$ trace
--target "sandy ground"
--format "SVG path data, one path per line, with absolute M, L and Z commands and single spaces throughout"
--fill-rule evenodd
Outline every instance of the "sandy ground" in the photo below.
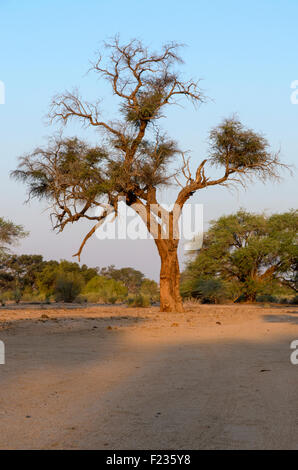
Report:
M 157 308 L 137 309 L 110 307 L 96 307 L 70 310 L 62 309 L 55 310 L 37 309 L 0 310 L 0 338 L 6 345 L 6 365 L 0 365 L 0 449 L 286 449 L 298 449 L 298 366 L 290 363 L 290 342 L 298 337 L 298 307 L 210 306 L 188 306 L 185 314 L 160 314 Z

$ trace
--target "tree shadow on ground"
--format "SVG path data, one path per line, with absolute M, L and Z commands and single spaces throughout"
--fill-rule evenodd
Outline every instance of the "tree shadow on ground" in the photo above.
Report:
M 263 315 L 263 320 L 270 323 L 287 323 L 298 324 L 298 310 L 292 310 L 287 313 L 289 314 L 281 315 Z
M 2 394 L 8 387 L 11 392 L 6 400 L 12 410 L 0 418 L 5 421 L 0 438 L 0 448 L 10 443 L 11 448 L 139 449 L 297 449 L 297 437 L 293 430 L 297 428 L 298 418 L 297 404 L 298 368 L 290 363 L 290 343 L 298 334 L 298 330 L 294 326 L 289 333 L 273 338 L 260 335 L 258 341 L 218 335 L 206 337 L 195 336 L 176 338 L 173 328 L 169 334 L 145 343 L 139 340 L 137 331 L 132 337 L 125 334 L 125 327 L 146 321 L 145 314 L 139 321 L 132 315 L 126 317 L 62 319 L 56 324 L 54 320 L 39 322 L 25 321 L 26 328 L 14 336 L 13 328 L 6 332 L 5 342 L 8 346 L 7 367 L 14 366 L 14 374 L 6 379 L 5 365 L 0 368 L 0 402 L 3 408 Z M 26 434 L 29 425 L 23 416 L 29 413 L 36 428 Z M 298 321 L 298 311 L 291 309 L 287 316 Z M 21 405 L 26 399 L 28 412 L 24 413 Z M 268 322 L 272 315 L 265 316 L 263 321 Z M 19 387 L 21 392 L 16 399 L 15 392 Z M 21 320 L 16 329 L 24 327 Z
M 147 321 L 147 317 L 128 314 L 120 316 L 118 315 L 102 317 L 88 316 L 54 316 L 43 318 L 43 312 L 37 319 L 19 319 L 2 322 L 2 329 L 0 329 L 0 338 L 5 344 L 7 366 L 1 366 L 3 371 L 11 365 L 16 370 L 26 370 L 50 367 L 78 366 L 96 362 L 101 362 L 121 354 L 124 332 L 127 327 L 131 327 Z
M 297 448 L 297 440 L 293 429 L 298 421 L 298 415 L 296 403 L 298 378 L 297 374 L 298 366 L 293 366 L 290 362 L 290 339 L 286 336 L 273 341 L 254 342 L 236 339 L 175 344 L 153 350 L 142 366 L 130 377 L 125 380 L 107 396 L 104 409 L 95 404 L 94 419 L 87 435 L 81 437 L 76 444 L 77 448 L 90 449 L 102 448 L 115 449 L 274 449 Z

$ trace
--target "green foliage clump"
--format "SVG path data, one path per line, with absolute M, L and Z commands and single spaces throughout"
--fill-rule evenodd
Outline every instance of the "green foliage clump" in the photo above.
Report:
M 140 293 L 135 295 L 130 295 L 127 299 L 127 304 L 132 307 L 139 308 L 145 308 L 149 306 L 150 304 L 150 297 Z
M 269 144 L 263 136 L 249 129 L 245 129 L 241 122 L 237 118 L 233 118 L 223 120 L 222 124 L 211 130 L 210 135 L 210 146 L 211 162 L 216 165 L 227 166 L 237 169 L 249 168 L 250 167 L 256 170 L 263 171 L 262 165 L 268 163 L 271 157 L 269 150 Z
M 28 234 L 21 225 L 17 225 L 10 221 L 0 217 L 0 256 L 7 254 L 8 248 L 15 243 L 20 239 L 26 237 Z
M 276 303 L 278 302 L 278 298 L 277 297 L 270 294 L 261 294 L 256 297 L 256 301 L 258 302 L 265 303 L 269 302 L 270 303 Z
M 145 278 L 142 282 L 140 289 L 140 294 L 141 294 L 146 297 L 149 298 L 151 304 L 154 303 L 159 302 L 160 297 L 158 284 L 153 280 L 152 280 Z
M 154 280 L 147 279 L 142 272 L 130 267 L 127 267 L 118 269 L 113 265 L 100 269 L 100 273 L 104 278 L 115 281 L 120 282 L 125 286 L 129 295 L 129 299 L 133 299 L 132 303 L 136 297 L 136 296 L 141 295 L 146 299 L 148 298 L 150 303 L 154 303 L 159 301 L 159 288 L 157 284 Z
M 113 265 L 109 266 L 101 269 L 99 274 L 107 279 L 111 279 L 124 284 L 127 289 L 129 293 L 136 293 L 141 287 L 142 283 L 144 279 L 144 274 L 136 269 L 129 267 L 122 268 L 118 269 Z
M 10 301 L 41 302 L 49 303 L 53 301 L 75 302 L 82 304 L 86 302 L 97 303 L 106 303 L 113 304 L 125 301 L 129 293 L 135 295 L 139 293 L 149 298 L 150 302 L 158 302 L 159 292 L 157 284 L 153 281 L 145 278 L 143 273 L 132 268 L 126 268 L 116 269 L 113 265 L 102 269 L 100 276 L 98 268 L 90 268 L 85 265 L 81 266 L 77 263 L 64 260 L 59 261 L 45 261 L 41 255 L 7 255 L 0 259 L 0 302 Z
M 17 305 L 18 304 L 19 304 L 21 300 L 22 296 L 22 294 L 20 290 L 21 289 L 16 288 L 13 292 L 13 298 Z
M 108 279 L 102 276 L 97 275 L 90 280 L 86 285 L 83 290 L 83 294 L 87 296 L 88 301 L 108 303 L 115 304 L 113 303 L 124 301 L 127 295 L 128 291 L 126 286 L 122 282 L 112 279 Z
M 74 300 L 75 303 L 80 304 L 82 305 L 87 303 L 88 299 L 87 300 L 86 296 L 80 295 L 78 295 Z
M 87 282 L 95 276 L 97 275 L 97 268 L 89 268 L 84 264 L 81 268 L 78 263 L 61 260 L 60 263 L 56 261 L 52 261 L 46 262 L 43 269 L 37 276 L 37 285 L 40 292 L 47 298 L 53 297 L 57 299 L 61 297 L 61 295 L 74 300 L 81 291 Z M 67 294 L 66 291 L 73 291 L 74 293 Z M 60 294 L 65 291 L 65 294 Z
M 297 270 L 298 248 L 297 242 L 298 222 L 298 211 L 291 210 L 283 214 L 275 214 L 269 217 L 262 214 L 255 214 L 240 210 L 235 214 L 220 217 L 217 221 L 212 222 L 210 228 L 205 235 L 203 246 L 196 258 L 189 263 L 182 277 L 181 291 L 184 296 L 196 296 L 196 283 L 201 279 L 217 279 L 224 283 L 227 296 L 235 301 L 242 299 L 248 301 L 255 301 L 258 295 L 279 295 L 292 290 L 297 291 Z
M 201 300 L 201 303 L 219 303 L 227 298 L 227 294 L 225 290 L 224 283 L 218 279 L 194 279 L 190 281 L 183 284 L 181 289 L 181 293 L 183 297 L 188 298 L 193 297 Z
M 57 302 L 64 301 L 62 302 L 72 303 L 77 297 L 80 293 L 82 289 L 82 277 L 78 273 L 72 272 L 67 272 L 59 275 L 55 282 L 54 295 Z

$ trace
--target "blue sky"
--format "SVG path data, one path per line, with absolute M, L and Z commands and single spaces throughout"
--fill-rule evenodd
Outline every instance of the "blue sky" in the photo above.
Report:
M 226 116 L 237 113 L 244 124 L 264 133 L 275 151 L 280 148 L 283 161 L 294 164 L 297 160 L 298 105 L 290 104 L 291 82 L 298 79 L 298 31 L 297 26 L 298 0 L 268 0 L 244 2 L 225 0 L 179 2 L 175 0 L 152 1 L 58 0 L 0 0 L 0 79 L 6 85 L 6 104 L 0 106 L 0 163 L 1 183 L 0 214 L 24 225 L 31 235 L 16 249 L 20 252 L 41 253 L 47 258 L 72 258 L 86 226 L 73 226 L 60 235 L 54 234 L 44 206 L 37 202 L 24 206 L 25 188 L 9 179 L 8 173 L 16 166 L 18 156 L 45 142 L 45 137 L 56 130 L 45 125 L 45 117 L 51 97 L 57 93 L 77 86 L 88 99 L 104 96 L 106 114 L 110 114 L 112 104 L 107 87 L 91 74 L 85 74 L 101 42 L 118 33 L 123 41 L 137 37 L 156 50 L 163 43 L 173 40 L 187 45 L 183 51 L 185 63 L 182 69 L 186 77 L 200 78 L 202 87 L 210 100 L 196 111 L 189 104 L 183 108 L 171 108 L 167 119 L 163 123 L 164 128 L 179 141 L 181 148 L 191 150 L 195 166 L 205 155 L 208 130 Z M 296 206 L 297 196 L 297 180 L 286 175 L 284 181 L 278 184 L 254 184 L 246 190 L 232 193 L 220 188 L 213 188 L 196 195 L 195 202 L 204 203 L 205 222 L 241 207 L 256 211 L 283 211 Z M 156 278 L 159 267 L 158 257 L 151 241 L 99 241 L 95 238 L 88 246 L 81 260 L 87 264 L 103 266 L 109 264 L 134 266 Z M 85 136 L 95 142 L 99 136 L 74 125 L 66 132 Z M 164 194 L 164 201 L 171 200 L 172 191 Z

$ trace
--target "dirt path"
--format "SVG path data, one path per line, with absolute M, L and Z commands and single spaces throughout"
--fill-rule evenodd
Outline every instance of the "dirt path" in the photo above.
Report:
M 0 311 L 0 338 L 6 345 L 6 364 L 0 366 L 0 449 L 46 448 L 111 449 L 298 449 L 298 367 L 290 363 L 290 342 L 298 337 L 298 307 L 278 308 L 257 308 L 250 306 L 198 306 L 181 315 L 164 315 L 153 309 L 94 308 L 82 310 L 30 311 Z M 45 314 L 50 318 L 39 318 Z

